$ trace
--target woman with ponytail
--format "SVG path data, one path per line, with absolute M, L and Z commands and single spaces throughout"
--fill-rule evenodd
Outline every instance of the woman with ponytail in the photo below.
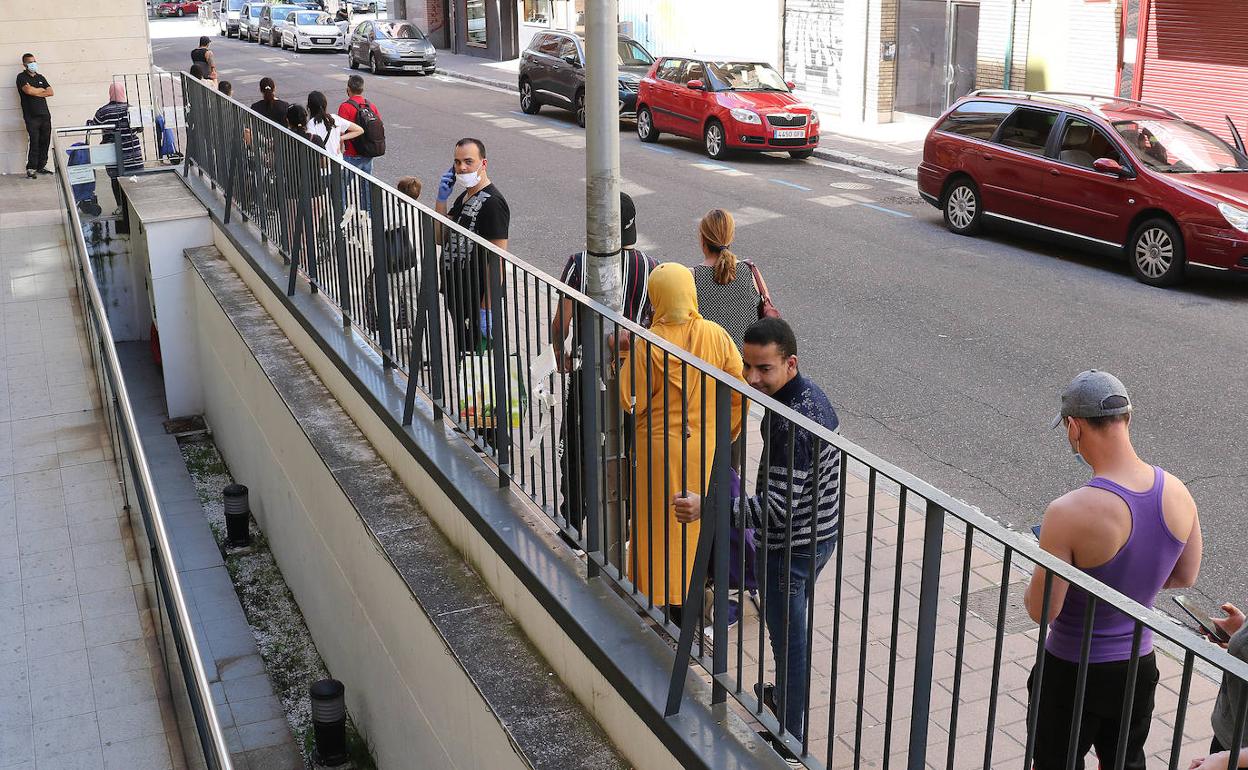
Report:
M 699 225 L 701 250 L 705 259 L 693 269 L 699 307 L 704 318 L 716 322 L 727 331 L 739 350 L 742 348 L 745 330 L 760 318 L 760 302 L 767 294 L 766 286 L 761 277 L 749 262 L 740 260 L 730 249 L 735 235 L 735 224 L 731 214 L 721 209 L 713 209 L 703 217 Z

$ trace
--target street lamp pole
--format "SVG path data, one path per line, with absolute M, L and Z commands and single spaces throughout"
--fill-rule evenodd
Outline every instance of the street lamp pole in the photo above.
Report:
M 617 311 L 621 311 L 623 300 L 621 263 L 619 118 L 618 103 L 617 0 L 587 0 L 585 37 L 586 73 L 585 109 L 586 113 L 586 293 L 595 300 Z M 600 338 L 593 347 L 602 353 L 592 361 L 585 357 L 583 376 L 601 396 L 605 408 L 598 426 L 602 433 L 602 495 L 605 518 L 600 542 L 608 562 L 617 551 L 622 529 L 623 514 L 617 480 L 621 477 L 618 466 L 622 459 L 618 384 L 611 366 L 606 365 L 613 353 L 613 349 Z M 581 465 L 584 473 L 597 473 L 599 468 Z M 596 329 L 584 328 L 582 334 L 593 334 Z M 598 511 L 589 510 L 586 516 L 595 517 Z M 585 403 L 584 408 L 593 409 L 593 404 Z

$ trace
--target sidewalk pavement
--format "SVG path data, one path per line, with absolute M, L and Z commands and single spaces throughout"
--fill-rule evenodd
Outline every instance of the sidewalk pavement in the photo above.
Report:
M 923 122 L 909 121 L 877 125 L 866 125 L 824 118 L 822 125 L 821 143 L 815 154 L 816 158 L 911 179 L 917 178 L 917 167 L 921 159 L 924 138 L 930 125 Z M 518 92 L 519 59 L 495 61 L 482 58 L 439 51 L 437 73 L 445 76 L 491 86 L 513 92 Z

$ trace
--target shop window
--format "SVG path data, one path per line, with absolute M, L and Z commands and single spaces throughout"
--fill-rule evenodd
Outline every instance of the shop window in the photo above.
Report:
M 552 0 L 524 0 L 523 6 L 524 12 L 524 23 L 529 24 L 547 26 L 551 26 L 554 18 L 554 10 L 552 6 Z
M 487 36 L 485 6 L 485 0 L 466 0 L 465 11 L 467 30 L 467 40 L 469 45 L 485 47 L 487 43 Z

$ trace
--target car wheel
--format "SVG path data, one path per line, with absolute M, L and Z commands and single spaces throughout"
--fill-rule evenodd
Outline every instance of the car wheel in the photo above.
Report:
M 1161 287 L 1174 285 L 1183 278 L 1186 266 L 1185 251 L 1182 236 L 1177 227 L 1167 219 L 1155 218 L 1144 222 L 1136 229 L 1128 246 L 1128 255 L 1134 275 L 1140 281 L 1148 285 Z
M 377 11 L 377 4 L 372 2 L 369 6 L 369 12 L 375 14 Z
M 355 58 L 353 53 L 349 49 L 347 53 L 349 61 L 349 67 L 354 70 L 359 68 L 359 63 Z
M 723 159 L 728 153 L 724 131 L 722 124 L 716 120 L 712 120 L 707 125 L 704 131 L 704 146 L 706 154 L 713 159 Z
M 526 114 L 532 115 L 538 113 L 541 106 L 535 95 L 534 90 L 530 81 L 526 79 L 521 81 L 519 90 L 521 110 Z
M 637 133 L 639 138 L 642 142 L 651 143 L 656 141 L 659 137 L 659 133 L 654 127 L 652 113 L 648 107 L 643 106 L 638 110 L 636 119 Z
M 383 68 L 379 63 L 376 53 L 372 53 L 370 56 L 370 67 L 372 74 L 379 75 L 383 73 Z
M 793 150 L 789 152 L 791 158 L 800 160 L 812 157 L 814 153 L 814 149 L 808 149 L 804 150 Z
M 944 222 L 949 230 L 960 235 L 975 235 L 981 228 L 982 206 L 977 187 L 969 178 L 960 178 L 953 183 L 945 194 L 943 204 Z
M 179 17 L 183 17 L 184 13 L 183 9 L 179 8 L 178 8 L 176 12 L 176 16 Z
M 577 125 L 584 128 L 586 124 L 586 119 L 585 96 L 583 91 L 578 91 L 574 100 L 574 106 Z

